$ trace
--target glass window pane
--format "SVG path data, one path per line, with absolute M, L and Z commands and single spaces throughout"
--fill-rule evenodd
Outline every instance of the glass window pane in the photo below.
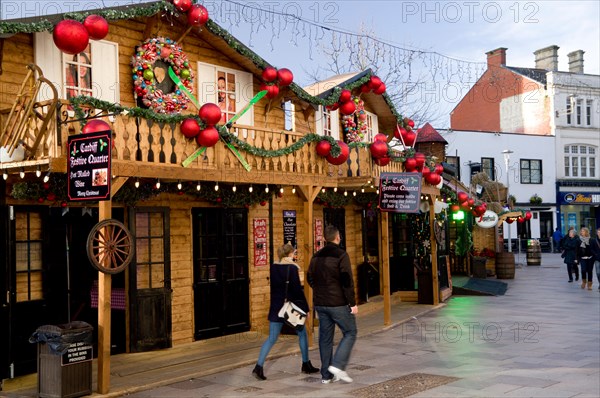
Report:
M 594 155 L 596 152 L 594 147 L 588 147 L 588 153 L 592 155 Z
M 146 263 L 150 261 L 149 246 L 149 242 L 151 242 L 147 239 L 139 239 L 139 237 L 136 241 L 136 261 L 139 263 Z
M 587 152 L 587 147 L 585 146 L 580 146 L 579 149 L 581 154 L 586 154 Z
M 578 175 L 578 159 L 577 157 L 573 157 L 572 159 L 571 157 L 572 163 L 572 175 L 573 177 L 577 177 Z
M 570 176 L 570 159 L 569 157 L 565 157 L 564 159 L 565 171 L 565 176 Z
M 164 264 L 153 264 L 151 268 L 151 272 L 152 276 L 151 281 L 151 288 L 160 288 L 164 287 Z
M 149 224 L 149 214 L 147 213 L 136 213 L 136 235 L 138 238 L 141 237 L 146 237 L 148 236 Z
M 139 289 L 143 289 L 150 288 L 150 269 L 148 265 L 149 264 L 139 264 L 138 262 L 136 270 L 137 274 L 137 288 Z
M 158 262 L 163 262 L 164 260 L 164 241 L 162 237 L 160 238 L 155 238 L 150 240 L 151 247 L 150 249 L 151 253 L 151 257 L 148 261 L 155 263 Z
M 150 215 L 151 235 L 156 237 L 157 236 L 163 236 L 163 214 L 161 213 L 151 213 Z
M 564 153 L 567 154 L 571 151 L 569 151 L 569 146 L 565 146 L 564 149 Z
M 578 147 L 576 146 L 571 146 L 571 153 L 576 154 L 578 153 Z

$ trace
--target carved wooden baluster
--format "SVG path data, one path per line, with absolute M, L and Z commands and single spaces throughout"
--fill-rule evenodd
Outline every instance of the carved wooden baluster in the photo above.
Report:
M 264 135 L 264 131 L 260 130 L 256 130 L 255 133 L 255 139 L 254 146 L 261 149 L 264 149 L 264 143 L 265 139 Z M 261 158 L 258 156 L 255 160 L 257 171 L 259 170 L 263 170 L 264 166 Z

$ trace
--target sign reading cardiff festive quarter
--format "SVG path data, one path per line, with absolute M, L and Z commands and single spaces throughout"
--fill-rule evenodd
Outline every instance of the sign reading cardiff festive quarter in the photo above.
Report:
M 69 155 L 67 167 L 68 181 L 68 197 L 70 201 L 84 201 L 88 200 L 101 201 L 110 199 L 111 165 L 111 150 L 110 131 L 105 131 L 71 136 L 68 139 L 68 145 Z
M 380 183 L 379 206 L 381 211 L 403 213 L 419 213 L 421 186 L 421 173 L 382 173 L 380 177 Z

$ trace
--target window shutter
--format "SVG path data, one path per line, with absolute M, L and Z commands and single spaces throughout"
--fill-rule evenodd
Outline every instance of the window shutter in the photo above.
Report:
M 119 103 L 120 99 L 120 89 L 118 69 L 118 44 L 106 41 L 95 41 L 90 41 L 91 49 L 92 79 L 93 97 L 112 103 Z
M 247 105 L 254 96 L 253 83 L 253 77 L 251 73 L 239 71 L 235 71 L 237 81 L 239 85 L 236 89 L 236 108 L 234 109 L 240 110 Z M 254 109 L 252 108 L 247 111 L 237 122 L 238 124 L 243 125 L 253 126 L 254 122 Z
M 63 85 L 62 58 L 61 53 L 55 45 L 51 34 L 47 32 L 39 32 L 34 34 L 34 61 L 41 69 L 45 77 L 54 84 L 59 94 L 59 98 L 64 98 Z M 37 99 L 40 101 L 47 100 L 52 98 L 52 91 L 45 85 L 43 85 Z
M 198 90 L 198 95 L 197 97 L 201 105 L 208 103 L 217 103 L 216 69 L 215 66 L 209 64 L 198 62 L 197 67 L 197 74 L 196 78 Z
M 340 125 L 339 110 L 335 110 L 330 112 L 331 118 L 331 136 L 336 140 L 340 140 Z

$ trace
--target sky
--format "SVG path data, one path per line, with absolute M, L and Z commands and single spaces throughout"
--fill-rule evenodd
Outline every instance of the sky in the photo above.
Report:
M 584 73 L 600 75 L 600 0 L 566 1 L 360 1 L 356 0 L 334 1 L 301 0 L 291 1 L 261 0 L 251 2 L 222 0 L 198 1 L 206 6 L 212 19 L 269 62 L 278 67 L 288 67 L 294 72 L 295 82 L 303 86 L 313 83 L 312 78 L 317 73 L 322 79 L 331 75 L 326 69 L 328 58 L 318 49 L 331 43 L 330 32 L 322 27 L 346 32 L 340 37 L 352 37 L 347 34 L 365 32 L 385 42 L 387 47 L 405 49 L 401 54 L 421 54 L 421 62 L 413 61 L 410 67 L 420 71 L 424 87 L 416 96 L 417 100 L 433 102 L 438 119 L 436 125 L 443 128 L 449 127 L 449 113 L 479 75 L 470 74 L 468 78 L 448 77 L 449 71 L 463 70 L 467 65 L 479 73 L 485 68 L 486 52 L 501 47 L 507 48 L 507 66 L 534 67 L 534 51 L 552 45 L 559 46 L 559 71 L 568 71 L 568 52 L 584 49 Z M 109 6 L 141 3 L 141 0 L 92 0 L 84 1 L 52 0 L 1 0 L 1 19 L 8 19 Z M 399 111 L 403 113 L 402 104 L 398 104 Z

